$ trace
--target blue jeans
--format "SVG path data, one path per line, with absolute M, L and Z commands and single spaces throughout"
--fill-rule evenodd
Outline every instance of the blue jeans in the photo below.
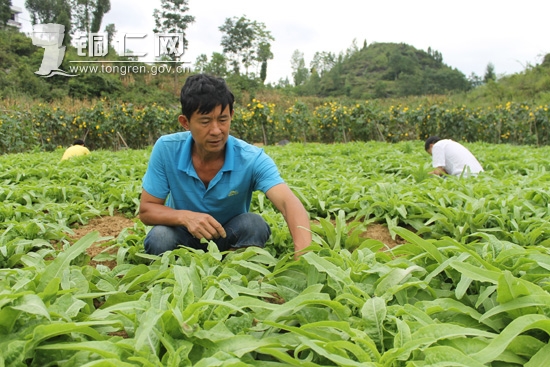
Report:
M 213 239 L 220 251 L 226 251 L 232 248 L 238 248 L 252 246 L 264 247 L 271 234 L 270 228 L 265 221 L 260 215 L 253 213 L 244 213 L 233 218 L 223 226 L 226 232 L 226 238 Z M 146 253 L 155 255 L 159 255 L 167 251 L 173 250 L 180 246 L 183 246 L 207 251 L 207 243 L 201 243 L 199 239 L 193 237 L 184 226 L 172 226 L 156 225 L 148 233 L 144 241 L 144 245 Z

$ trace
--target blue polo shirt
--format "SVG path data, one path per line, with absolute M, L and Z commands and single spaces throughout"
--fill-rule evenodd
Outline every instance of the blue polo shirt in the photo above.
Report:
M 261 149 L 229 135 L 226 146 L 225 161 L 222 167 L 206 188 L 204 184 L 199 178 L 192 163 L 192 150 L 193 140 L 190 132 L 182 132 L 163 136 L 157 140 L 153 148 L 142 185 L 145 191 L 156 198 L 165 199 L 169 197 L 165 204 L 175 209 L 181 209 L 210 214 L 223 225 L 237 215 L 248 212 L 253 192 L 259 190 L 265 193 L 274 186 L 284 182 L 279 173 L 274 161 Z

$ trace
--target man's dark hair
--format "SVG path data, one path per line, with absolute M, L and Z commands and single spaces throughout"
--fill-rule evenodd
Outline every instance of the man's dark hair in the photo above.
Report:
M 428 151 L 428 148 L 429 150 L 431 144 L 435 144 L 437 142 L 441 140 L 438 136 L 430 136 L 430 137 L 426 139 L 425 144 L 425 150 Z
M 84 146 L 85 144 L 84 140 L 80 139 L 76 139 L 75 141 L 74 139 L 73 145 L 80 145 Z
M 187 78 L 181 90 L 180 96 L 180 100 L 182 108 L 182 114 L 190 121 L 192 114 L 196 111 L 200 114 L 206 114 L 211 112 L 216 106 L 221 105 L 223 111 L 228 105 L 231 113 L 233 111 L 234 95 L 229 89 L 224 79 L 205 74 L 196 74 Z

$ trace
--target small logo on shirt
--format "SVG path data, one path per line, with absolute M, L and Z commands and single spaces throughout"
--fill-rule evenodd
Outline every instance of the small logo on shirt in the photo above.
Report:
M 228 197 L 235 196 L 233 195 L 238 195 L 238 191 L 233 190 L 229 192 Z

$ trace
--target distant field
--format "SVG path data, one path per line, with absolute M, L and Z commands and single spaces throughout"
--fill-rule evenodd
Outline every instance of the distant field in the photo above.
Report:
M 144 254 L 142 242 L 148 229 L 137 218 L 141 182 L 151 150 L 93 151 L 91 155 L 61 162 L 62 152 L 0 155 L 0 366 L 446 366 L 544 366 L 550 355 L 548 344 L 550 332 L 550 189 L 550 147 L 540 148 L 480 143 L 466 144 L 484 166 L 486 172 L 472 179 L 429 177 L 430 159 L 419 140 L 397 143 L 297 144 L 264 147 L 311 215 L 314 240 L 311 250 L 298 261 L 292 260 L 292 241 L 282 217 L 261 193 L 256 193 L 251 207 L 268 221 L 274 233 L 265 248 L 220 254 L 214 247 L 207 253 L 179 249 L 158 258 Z M 109 220 L 120 229 L 101 239 L 99 232 L 80 232 L 88 226 L 106 225 Z M 367 235 L 373 226 L 383 226 L 398 246 Z

